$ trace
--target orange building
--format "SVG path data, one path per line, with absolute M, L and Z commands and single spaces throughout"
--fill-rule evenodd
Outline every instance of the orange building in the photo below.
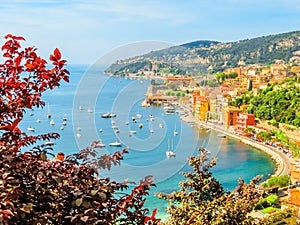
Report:
M 224 122 L 225 126 L 232 126 L 237 124 L 237 119 L 240 112 L 241 114 L 242 110 L 236 107 L 232 106 L 228 106 L 224 108 L 223 115 Z
M 293 182 L 296 181 L 300 181 L 300 161 L 298 160 L 293 160 L 290 164 L 290 170 L 289 168 L 290 177 Z
M 248 126 L 252 126 L 255 125 L 255 116 L 254 114 L 240 113 L 239 113 L 237 117 L 237 129 L 240 131 L 244 131 Z
M 289 195 L 286 201 L 288 204 L 292 204 L 291 205 L 295 211 L 297 216 L 299 216 L 300 212 L 300 190 L 298 189 L 292 189 L 289 191 Z
M 233 72 L 237 73 L 238 76 L 241 76 L 242 72 L 242 68 L 238 67 L 234 68 L 226 68 L 228 69 L 224 70 L 224 73 L 228 74 Z

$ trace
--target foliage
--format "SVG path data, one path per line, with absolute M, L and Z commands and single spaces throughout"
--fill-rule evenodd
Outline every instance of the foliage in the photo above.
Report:
M 277 211 L 276 214 L 274 214 L 265 218 L 261 221 L 258 223 L 261 225 L 280 224 L 297 224 L 296 221 L 297 218 L 295 218 L 294 213 L 294 211 L 290 209 L 288 209 L 281 211 Z
M 270 132 L 260 131 L 260 132 L 256 134 L 256 136 L 259 140 L 260 139 L 264 141 L 270 141 L 272 136 L 272 133 Z
M 247 112 L 250 113 L 255 114 L 257 118 L 261 119 L 270 120 L 274 120 L 278 122 L 300 127 L 300 114 L 299 109 L 300 105 L 300 88 L 294 85 L 298 77 L 295 77 L 287 79 L 282 83 L 280 83 L 268 88 L 260 93 L 259 95 L 252 98 L 248 107 Z
M 273 207 L 275 203 L 277 203 L 279 199 L 277 195 L 269 195 L 268 197 L 261 199 L 255 207 L 255 209 L 262 209 Z M 263 210 L 259 210 L 261 211 Z
M 264 188 L 277 186 L 280 187 L 284 187 L 289 185 L 290 183 L 290 177 L 287 175 L 283 175 L 281 176 L 274 176 L 270 178 L 265 182 L 262 185 Z
M 48 89 L 52 89 L 60 85 L 61 80 L 69 81 L 69 72 L 64 68 L 66 61 L 62 59 L 60 51 L 56 48 L 49 59 L 53 66 L 46 66 L 47 62 L 36 54 L 36 48 L 30 47 L 21 50 L 20 42 L 25 38 L 11 35 L 4 37 L 8 39 L 2 48 L 4 59 L 4 63 L 0 65 L 0 88 L 1 94 L 0 109 L 0 128 L 1 132 L 0 147 L 0 225 L 16 224 L 27 224 L 121 224 L 156 224 L 160 221 L 155 218 L 156 209 L 151 216 L 147 216 L 148 210 L 143 208 L 145 197 L 153 183 L 151 175 L 144 179 L 127 194 L 121 192 L 129 187 L 129 182 L 118 183 L 107 178 L 98 177 L 98 169 L 110 169 L 112 165 L 118 165 L 128 151 L 124 149 L 120 152 L 116 152 L 112 155 L 99 155 L 96 151 L 99 141 L 95 141 L 92 145 L 75 154 L 64 157 L 62 152 L 54 160 L 47 158 L 52 155 L 50 147 L 45 144 L 35 146 L 36 140 L 47 140 L 59 138 L 58 134 L 54 133 L 31 136 L 21 131 L 17 126 L 23 117 L 25 110 L 46 105 L 41 99 L 42 93 Z
M 280 208 L 270 207 L 266 207 L 268 208 L 265 208 L 261 210 L 260 211 L 265 214 L 277 211 L 280 211 Z
M 247 127 L 244 131 L 244 133 L 249 133 L 254 134 L 255 133 L 255 129 L 251 127 Z
M 216 80 L 221 84 L 227 79 L 232 79 L 237 77 L 239 75 L 235 72 L 226 73 L 222 72 L 223 73 L 217 73 L 215 76 Z
M 171 96 L 185 96 L 186 92 L 182 91 L 176 91 L 168 90 L 167 92 L 166 90 L 166 95 Z
M 186 177 L 186 181 L 182 181 L 180 184 L 181 189 L 170 194 L 162 193 L 157 194 L 158 197 L 169 201 L 169 205 L 167 211 L 171 214 L 165 224 L 215 224 L 250 224 L 253 219 L 247 215 L 257 203 L 261 197 L 255 186 L 261 178 L 259 177 L 254 178 L 248 185 L 243 180 L 239 179 L 238 184 L 235 191 L 231 192 L 225 192 L 222 186 L 212 175 L 210 170 L 216 163 L 216 158 L 210 159 L 207 150 L 200 148 L 200 154 L 197 156 L 192 156 L 189 160 L 189 165 L 193 168 L 194 172 L 183 173 L 183 176 Z
M 253 96 L 251 95 L 247 96 L 249 95 L 242 95 L 242 96 L 234 98 L 233 101 L 230 102 L 230 105 L 240 108 L 239 107 L 243 105 L 248 105 L 250 101 Z

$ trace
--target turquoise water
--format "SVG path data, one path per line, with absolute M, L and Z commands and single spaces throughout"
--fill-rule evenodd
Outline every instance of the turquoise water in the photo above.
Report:
M 264 179 L 274 172 L 274 163 L 266 154 L 230 138 L 217 138 L 218 133 L 214 131 L 207 133 L 181 121 L 178 114 L 166 115 L 161 107 L 142 108 L 139 104 L 145 99 L 144 95 L 150 82 L 149 80 L 133 80 L 109 77 L 105 75 L 97 68 L 89 68 L 79 65 L 69 67 L 71 72 L 70 83 L 61 85 L 61 87 L 53 91 L 48 91 L 43 98 L 47 106 L 43 109 L 35 109 L 32 116 L 27 113 L 20 127 L 25 130 L 30 126 L 35 128 L 35 133 L 59 132 L 61 136 L 60 140 L 55 140 L 54 153 L 61 151 L 71 154 L 87 146 L 94 140 L 100 139 L 106 144 L 106 148 L 100 150 L 99 154 L 112 153 L 125 147 L 129 147 L 129 151 L 120 167 L 113 167 L 111 171 L 102 171 L 102 176 L 108 176 L 119 181 L 126 179 L 137 182 L 147 175 L 153 175 L 156 181 L 157 187 L 153 187 L 145 205 L 151 209 L 158 208 L 159 216 L 163 216 L 167 203 L 153 196 L 154 192 L 170 192 L 178 189 L 178 182 L 182 179 L 181 172 L 189 170 L 187 163 L 187 157 L 197 153 L 197 147 L 207 147 L 218 160 L 217 164 L 213 169 L 213 174 L 224 186 L 225 190 L 233 190 L 237 183 L 237 179 L 241 177 L 248 182 L 253 177 L 260 174 L 264 175 Z M 176 157 L 167 158 L 165 153 L 168 148 L 168 142 L 170 143 L 169 147 L 176 152 Z M 108 112 L 116 113 L 117 117 L 109 119 L 100 118 L 100 115 Z M 124 145 L 120 147 L 109 147 L 108 143 L 119 141 Z M 55 120 L 55 126 L 50 126 L 50 120 L 46 116 L 49 110 L 52 115 L 51 119 Z M 61 130 L 63 117 L 67 117 L 67 125 Z M 115 133 L 111 126 L 118 126 L 120 133 Z M 175 126 L 180 135 L 174 136 Z M 93 113 L 86 112 L 88 108 L 93 109 Z M 129 131 L 137 132 L 130 137 Z M 154 117 L 154 121 L 150 121 L 150 114 Z M 143 118 L 138 118 L 136 114 L 141 114 Z M 132 117 L 136 118 L 136 123 L 132 122 Z M 79 106 L 83 106 L 84 110 L 79 110 Z M 98 129 L 104 130 L 101 134 Z M 150 133 L 151 128 L 155 133 Z M 41 122 L 37 123 L 38 118 Z M 143 127 L 139 128 L 140 123 Z

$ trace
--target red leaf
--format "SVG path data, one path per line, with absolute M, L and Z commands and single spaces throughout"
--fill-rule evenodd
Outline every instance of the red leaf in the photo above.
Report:
M 14 36 L 11 34 L 7 34 L 4 38 L 6 39 L 11 38 Z
M 20 36 L 13 36 L 13 39 L 17 40 L 21 40 L 25 41 L 25 38 L 24 38 Z
M 154 209 L 151 217 L 152 220 L 155 220 L 155 217 L 157 213 L 157 209 L 158 208 Z
M 54 55 L 58 61 L 59 60 L 61 59 L 61 54 L 58 48 L 57 47 L 54 51 Z
M 0 209 L 0 214 L 13 215 L 11 216 L 15 215 L 9 210 L 4 210 Z

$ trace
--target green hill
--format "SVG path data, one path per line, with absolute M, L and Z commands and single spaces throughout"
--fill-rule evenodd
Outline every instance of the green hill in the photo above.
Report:
M 300 57 L 300 31 L 295 31 L 293 32 L 271 35 L 233 42 L 225 43 L 214 41 L 202 40 L 204 41 L 196 41 L 180 45 L 157 51 L 154 51 L 144 55 L 128 59 L 120 60 L 112 64 L 105 72 L 117 75 L 123 75 L 127 73 L 135 73 L 141 70 L 146 71 L 148 70 L 160 73 L 161 69 L 169 68 L 173 70 L 179 71 L 184 74 L 193 74 L 206 73 L 212 70 L 217 71 L 221 71 L 228 67 L 236 67 L 241 65 L 245 65 L 258 63 L 268 65 L 274 63 L 275 60 L 285 60 L 285 62 L 289 62 L 294 57 Z

